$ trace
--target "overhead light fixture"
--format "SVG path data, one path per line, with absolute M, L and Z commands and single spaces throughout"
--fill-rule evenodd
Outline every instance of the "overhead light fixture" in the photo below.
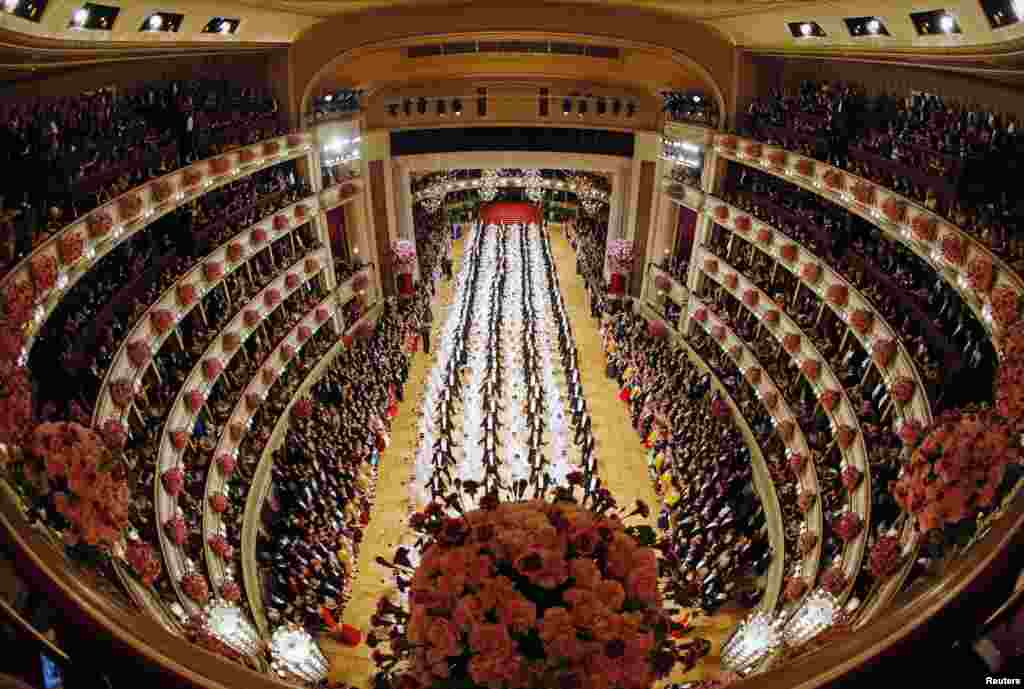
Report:
M 626 116 L 630 118 L 633 117 L 636 111 L 636 103 L 630 102 L 627 106 Z
M 18 5 L 19 0 L 4 0 L 4 7 L 5 11 L 10 12 L 14 12 Z
M 607 108 L 607 101 L 603 98 L 598 98 L 596 106 L 597 114 L 602 116 L 606 114 Z
M 813 28 L 811 24 L 807 23 L 803 23 L 800 27 L 801 34 L 804 36 L 811 36 L 813 32 Z
M 417 110 L 420 115 L 425 115 L 427 108 L 427 102 L 426 98 L 420 97 L 417 103 Z
M 88 19 L 89 15 L 89 10 L 83 7 L 75 11 L 73 15 L 73 24 L 77 26 L 83 26 Z
M 398 113 L 398 104 L 390 104 L 388 107 L 389 116 L 393 117 L 397 117 Z
M 880 30 L 882 24 L 876 19 L 871 19 L 867 24 L 867 28 L 869 33 L 873 34 L 877 34 Z
M 148 26 L 150 30 L 155 31 L 160 29 L 163 23 L 162 17 L 158 14 L 153 14 L 148 20 Z
M 324 98 L 326 102 L 329 102 L 333 101 L 333 94 L 327 94 Z
M 579 101 L 578 111 L 578 115 L 581 119 L 587 113 L 588 109 L 587 99 L 583 99 Z
M 613 106 L 612 111 L 615 116 L 619 116 L 621 112 L 622 108 L 622 102 L 617 98 L 613 100 Z
M 699 95 L 694 95 L 692 99 L 694 103 L 695 103 L 699 104 L 702 100 L 701 96 Z
M 940 17 L 939 23 L 941 30 L 946 33 L 951 33 L 956 25 L 955 19 L 949 14 L 946 14 Z

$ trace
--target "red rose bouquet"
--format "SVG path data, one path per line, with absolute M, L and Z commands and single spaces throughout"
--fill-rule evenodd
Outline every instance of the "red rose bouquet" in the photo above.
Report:
M 273 217 L 273 229 L 278 232 L 286 230 L 289 226 L 289 219 L 287 215 L 283 214 L 279 214 Z
M 888 221 L 892 223 L 898 224 L 903 222 L 905 217 L 907 205 L 895 197 L 890 196 L 882 203 L 882 211 Z
M 751 229 L 752 223 L 750 216 L 746 215 L 742 215 L 735 218 L 734 222 L 734 226 L 737 231 L 744 234 L 748 233 Z
M 280 151 L 280 143 L 276 141 L 271 141 L 263 144 L 262 151 L 264 156 L 273 156 L 277 155 Z
M 847 305 L 849 293 L 846 285 L 842 284 L 831 284 L 826 291 L 826 296 L 830 303 L 839 308 L 843 308 Z
M 205 578 L 199 574 L 194 572 L 190 572 L 181 578 L 180 585 L 185 594 L 192 600 L 201 606 L 205 605 L 209 600 L 210 596 L 209 585 Z
M 714 213 L 715 218 L 719 221 L 723 222 L 728 220 L 730 216 L 730 208 L 724 205 L 720 205 L 715 208 Z
M 647 546 L 642 530 L 625 528 L 621 521 L 570 502 L 545 503 L 541 501 L 502 503 L 488 495 L 487 509 L 468 512 L 458 517 L 445 517 L 439 505 L 412 518 L 428 542 L 417 567 L 412 569 L 407 549 L 399 549 L 393 564 L 382 560 L 410 590 L 409 610 L 381 598 L 375 619 L 388 629 L 390 651 L 374 653 L 383 687 L 440 687 L 456 681 L 460 686 L 540 687 L 569 676 L 580 686 L 618 687 L 622 689 L 647 689 L 659 678 L 668 677 L 681 652 L 671 639 L 674 625 L 663 611 L 658 579 L 656 551 Z
M 795 167 L 797 172 L 802 176 L 810 178 L 814 177 L 815 169 L 815 165 L 813 161 L 805 158 L 801 158 L 797 162 Z
M 25 280 L 11 280 L 5 288 L 5 297 L 4 301 L 5 313 L 9 321 L 14 325 L 20 325 L 26 322 L 31 318 L 35 302 L 35 289 L 32 282 Z
M 222 278 L 224 274 L 224 264 L 220 261 L 208 261 L 203 265 L 204 275 L 207 282 L 213 284 Z
M 826 411 L 831 412 L 835 410 L 841 399 L 841 394 L 838 390 L 832 389 L 825 389 L 819 397 L 819 400 Z
M 765 245 L 771 245 L 773 237 L 772 233 L 767 227 L 762 227 L 758 229 L 756 237 L 758 242 Z
M 84 239 L 81 233 L 73 230 L 69 230 L 61 235 L 58 241 L 58 251 L 62 265 L 72 266 L 80 259 L 83 254 L 84 248 Z
M 988 293 L 991 289 L 994 283 L 994 268 L 992 262 L 986 258 L 979 257 L 971 260 L 968 266 L 968 271 L 967 278 L 970 285 L 975 291 L 983 293 Z
M 801 363 L 800 368 L 801 371 L 808 380 L 815 381 L 820 377 L 820 364 L 817 360 L 811 359 L 806 359 Z
M 796 333 L 788 333 L 783 338 L 783 345 L 787 352 L 791 354 L 797 353 L 801 350 L 802 342 L 802 336 Z
M 817 263 L 809 262 L 803 264 L 801 268 L 801 277 L 809 284 L 815 285 L 821 277 L 821 267 Z
M 112 229 L 114 223 L 108 211 L 102 210 L 95 212 L 88 217 L 86 222 L 89 235 L 91 239 L 99 239 L 105 237 Z
M 230 562 L 234 556 L 234 549 L 223 534 L 215 534 L 208 539 L 208 543 L 212 552 L 218 555 L 223 561 Z
M 293 273 L 286 274 L 285 285 L 288 290 L 294 290 L 299 284 L 300 280 L 298 275 Z
M 264 293 L 264 303 L 268 308 L 272 308 L 280 302 L 281 294 L 279 290 L 275 288 L 271 288 Z
M 796 260 L 798 253 L 798 248 L 796 244 L 790 243 L 782 246 L 779 251 L 781 258 L 787 263 L 791 263 Z
M 137 538 L 129 538 L 126 544 L 125 559 L 133 571 L 140 579 L 144 585 L 151 586 L 161 574 L 162 565 L 153 547 Z
M 872 576 L 878 579 L 886 578 L 897 570 L 903 558 L 901 544 L 896 536 L 887 535 L 879 538 L 871 549 L 869 556 L 869 566 Z
M 127 346 L 127 351 L 128 359 L 135 368 L 144 368 L 150 361 L 152 357 L 151 349 L 149 345 L 145 340 L 138 339 L 129 342 Z
M 30 273 L 35 287 L 37 298 L 41 298 L 47 292 L 55 286 L 57 278 L 57 260 L 55 256 L 48 254 L 40 254 L 30 258 Z
M 52 491 L 51 496 L 54 508 L 71 526 L 64 534 L 65 542 L 83 542 L 89 545 L 111 546 L 119 539 L 129 520 L 129 489 L 123 465 L 115 459 L 97 432 L 74 423 L 44 423 L 36 427 L 28 438 L 25 447 L 27 457 L 44 469 Z
M 737 287 L 738 281 L 738 277 L 736 273 L 727 273 L 724 278 L 724 282 L 729 289 L 733 290 Z
M 694 313 L 694 319 L 701 323 L 706 323 L 708 316 L 708 311 L 706 307 L 699 307 Z
M 808 590 L 808 585 L 805 579 L 798 577 L 790 577 L 785 586 L 784 593 L 786 600 L 790 602 L 795 602 L 800 600 Z
M 161 335 L 167 332 L 173 327 L 175 319 L 173 313 L 166 309 L 161 308 L 151 312 L 150 317 L 151 325 L 156 335 Z
M 176 292 L 179 304 L 183 307 L 187 307 L 193 304 L 196 298 L 196 291 L 195 286 L 191 283 L 185 282 L 187 283 L 181 283 L 176 287 Z
M 230 353 L 236 351 L 240 345 L 241 341 L 240 335 L 236 332 L 226 332 L 222 337 L 222 347 L 225 352 Z
M 929 242 L 933 242 L 937 236 L 937 224 L 935 218 L 929 214 L 924 213 L 920 213 L 913 218 L 911 225 L 912 232 L 915 238 L 920 241 Z
M 203 361 L 203 372 L 206 379 L 210 381 L 215 380 L 223 370 L 224 367 L 222 362 L 217 358 L 208 358 Z
M 228 477 L 234 473 L 236 466 L 236 459 L 232 454 L 222 453 L 217 456 L 217 465 L 222 475 Z
M 941 243 L 942 247 L 942 254 L 945 261 L 953 265 L 958 266 L 962 265 L 965 256 L 963 240 L 955 232 L 948 232 L 943 235 Z
M 177 497 L 181 492 L 184 486 L 185 474 L 181 467 L 176 466 L 169 469 L 165 470 L 161 476 L 161 482 L 166 492 L 172 497 Z
M 874 322 L 874 317 L 873 312 L 865 309 L 855 309 L 850 315 L 850 325 L 859 333 L 865 336 L 870 334 L 873 328 Z
M 912 400 L 916 387 L 914 379 L 905 376 L 901 376 L 893 383 L 891 394 L 896 401 L 902 404 L 908 403 Z
M 244 247 L 239 241 L 232 241 L 227 248 L 227 258 L 233 263 L 237 263 L 244 255 Z
M 851 465 L 847 465 L 843 470 L 841 474 L 842 483 L 848 492 L 853 492 L 859 485 L 863 477 L 863 473 L 858 467 Z
M 920 421 L 913 419 L 909 419 L 904 421 L 901 425 L 898 433 L 905 446 L 915 446 L 918 442 L 924 429 Z
M 850 542 L 860 535 L 863 529 L 863 522 L 857 513 L 850 511 L 845 511 L 837 521 L 835 527 L 835 531 L 844 542 Z
M 243 313 L 243 321 L 246 327 L 252 328 L 259 324 L 261 320 L 261 313 L 255 308 L 246 308 Z

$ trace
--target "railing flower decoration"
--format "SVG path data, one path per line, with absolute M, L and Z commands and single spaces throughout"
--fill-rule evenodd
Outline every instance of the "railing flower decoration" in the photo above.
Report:
M 122 450 L 125 446 L 127 442 L 127 432 L 124 425 L 118 420 L 112 418 L 106 420 L 101 428 L 100 433 L 106 446 L 112 451 Z
M 4 311 L 11 324 L 18 325 L 25 323 L 32 317 L 35 301 L 35 289 L 32 283 L 26 280 L 12 280 L 5 289 L 4 302 Z
M 263 243 L 267 240 L 268 236 L 267 230 L 261 227 L 255 227 L 250 233 L 250 241 L 255 247 Z
M 88 216 L 86 223 L 90 238 L 96 240 L 107 236 L 113 228 L 113 220 L 110 214 L 105 209 L 94 213 Z
M 231 169 L 231 160 L 225 156 L 223 157 L 215 158 L 210 163 L 210 168 L 212 176 L 218 177 L 228 175 Z
M 895 573 L 903 559 L 902 546 L 898 537 L 893 535 L 884 535 L 879 538 L 871 549 L 869 556 L 869 568 L 872 575 L 875 579 L 883 579 Z
M 759 243 L 767 246 L 771 245 L 773 238 L 773 234 L 768 228 L 762 227 L 758 231 L 756 237 Z
M 66 266 L 73 266 L 82 257 L 84 250 L 84 238 L 80 232 L 73 230 L 64 233 L 60 238 L 58 242 L 58 251 L 62 264 Z
M 839 308 L 843 308 L 847 305 L 849 293 L 846 285 L 842 284 L 834 284 L 827 287 L 826 296 L 830 303 Z
M 47 254 L 39 254 L 31 258 L 29 267 L 31 276 L 35 286 L 37 299 L 40 299 L 56 285 L 58 268 L 56 259 L 53 255 Z
M 220 261 L 208 261 L 203 265 L 204 275 L 207 282 L 213 284 L 222 278 L 224 274 L 224 264 Z
M 736 137 L 730 136 L 726 136 L 719 139 L 719 145 L 723 148 L 728 150 L 735 151 L 737 147 L 738 142 Z
M 938 227 L 935 221 L 935 218 L 928 214 L 924 213 L 919 213 L 910 224 L 910 231 L 914 233 L 914 238 L 921 242 L 934 242 L 938 234 Z
M 251 149 L 247 148 L 243 149 L 239 152 L 239 163 L 244 166 L 249 165 L 255 162 L 256 158 L 256 153 Z
M 288 290 L 294 290 L 299 284 L 300 280 L 298 275 L 293 273 L 286 274 L 285 285 Z
M 209 381 L 215 380 L 223 370 L 224 366 L 220 359 L 216 358 L 208 358 L 203 361 L 203 371 L 205 378 Z
M 200 605 L 204 605 L 209 602 L 210 594 L 209 587 L 206 579 L 196 572 L 191 572 L 184 575 L 180 581 L 180 585 L 184 593 L 192 600 Z
M 742 298 L 745 305 L 751 308 L 756 307 L 759 301 L 759 292 L 749 287 L 748 289 L 744 290 Z
M 834 191 L 841 191 L 845 189 L 845 179 L 844 175 L 834 170 L 828 170 L 823 177 L 823 181 L 828 188 Z
M 912 400 L 916 389 L 916 384 L 914 379 L 906 376 L 900 376 L 892 386 L 891 393 L 894 399 L 901 404 L 907 404 Z
M 221 453 L 217 458 L 217 465 L 221 474 L 226 477 L 230 477 L 235 471 L 237 464 L 235 457 L 231 454 L 227 453 Z
M 797 504 L 801 512 L 805 514 L 809 512 L 816 502 L 817 496 L 813 491 L 807 490 L 803 490 L 799 492 L 797 499 Z
M 304 342 L 310 338 L 312 334 L 312 330 L 308 326 L 300 325 L 297 330 L 296 335 L 299 342 Z
M 801 267 L 801 277 L 809 284 L 816 285 L 822 274 L 821 266 L 814 262 L 806 262 Z
M 190 190 L 196 187 L 203 179 L 204 175 L 202 170 L 195 167 L 184 170 L 183 177 L 183 183 L 182 185 L 185 190 Z
M 864 336 L 868 335 L 872 332 L 874 324 L 874 317 L 873 312 L 865 309 L 855 309 L 850 315 L 850 324 L 857 332 Z
M 801 158 L 797 162 L 795 166 L 796 171 L 802 176 L 808 178 L 813 178 L 815 173 L 815 165 L 813 161 L 805 158 Z
M 796 260 L 798 250 L 796 244 L 783 244 L 779 251 L 779 256 L 787 263 L 791 263 Z
M 702 323 L 706 323 L 708 316 L 708 310 L 704 307 L 699 307 L 694 313 L 694 318 L 697 322 Z
M 135 574 L 145 586 L 152 586 L 163 570 L 160 560 L 156 556 L 154 548 L 140 539 L 136 536 L 127 538 L 125 549 L 125 560 Z
M 875 187 L 865 182 L 858 182 L 853 187 L 852 192 L 855 199 L 859 204 L 867 206 L 873 206 L 875 202 Z
M 288 216 L 282 213 L 275 215 L 272 222 L 274 230 L 278 232 L 284 231 L 288 228 L 289 224 L 289 220 Z
M 307 419 L 311 417 L 313 412 L 313 404 L 311 399 L 307 398 L 302 398 L 297 400 L 292 409 L 292 415 L 298 419 Z
M 216 513 L 220 514 L 225 513 L 229 505 L 228 497 L 224 493 L 216 492 L 211 495 L 209 499 L 209 503 L 212 510 Z
M 749 215 L 740 215 L 734 219 L 734 228 L 739 232 L 746 235 L 750 230 L 752 226 L 752 221 Z
M 281 299 L 281 294 L 279 290 L 275 288 L 271 288 L 264 293 L 264 304 L 269 308 L 273 308 Z
M 907 419 L 900 425 L 898 433 L 900 438 L 906 447 L 913 447 L 917 445 L 921 438 L 924 428 L 921 422 L 916 419 Z
M 174 544 L 178 546 L 184 545 L 188 539 L 188 525 L 182 516 L 175 516 L 164 523 L 164 532 L 168 539 Z
M 792 577 L 787 579 L 784 591 L 785 599 L 789 602 L 795 602 L 800 600 L 808 590 L 808 583 L 804 578 L 798 577 Z
M 177 465 L 164 471 L 161 476 L 161 483 L 168 495 L 172 497 L 177 497 L 183 489 L 186 477 L 183 469 Z
M 730 210 L 728 206 L 720 205 L 715 208 L 714 213 L 715 218 L 719 221 L 723 222 L 728 220 L 730 216 Z
M 772 309 L 765 311 L 764 316 L 765 321 L 771 325 L 777 324 L 780 319 L 780 312 L 776 309 Z
M 131 221 L 138 217 L 142 210 L 143 204 L 141 197 L 137 194 L 130 194 L 119 199 L 117 205 L 119 217 L 122 222 L 126 223 Z
M 187 408 L 193 414 L 198 413 L 206 402 L 205 396 L 199 390 L 192 390 L 185 393 L 184 401 Z
M 768 153 L 767 158 L 772 167 L 776 170 L 781 170 L 785 169 L 787 158 L 787 152 L 780 150 L 773 150 Z
M 904 222 L 906 214 L 907 204 L 895 197 L 889 197 L 882 203 L 882 212 L 885 217 L 890 223 L 897 224 Z
M 818 360 L 808 359 L 802 362 L 800 367 L 801 371 L 808 380 L 812 381 L 816 381 L 819 379 L 821 370 Z
M 246 308 L 243 313 L 243 321 L 246 327 L 252 328 L 259 324 L 261 320 L 261 313 L 255 308 Z
M 856 439 L 856 433 L 852 427 L 845 424 L 841 424 L 836 429 L 836 437 L 839 447 L 843 450 L 850 448 Z
M 174 448 L 180 452 L 185 449 L 188 444 L 190 436 L 187 431 L 179 429 L 171 433 L 171 441 Z
M 738 275 L 735 273 L 727 273 L 724 278 L 724 282 L 729 290 L 735 290 L 738 284 Z
M 233 263 L 237 263 L 244 255 L 244 247 L 239 241 L 232 241 L 227 248 L 227 255 L 229 260 Z
M 329 319 L 330 315 L 328 310 L 324 307 L 318 307 L 315 312 L 315 317 L 318 323 L 324 323 Z
M 110 386 L 110 392 L 111 398 L 115 405 L 120 408 L 125 408 L 134 400 L 135 394 L 135 390 L 132 382 L 125 378 L 121 378 L 112 382 Z
M 968 266 L 967 280 L 972 289 L 980 293 L 988 293 L 991 289 L 994 283 L 994 268 L 992 262 L 986 258 L 982 257 L 978 257 L 971 260 Z
M 843 470 L 841 474 L 841 480 L 844 487 L 847 491 L 851 493 L 856 490 L 863 478 L 863 473 L 858 467 L 851 465 L 847 465 Z
M 726 329 L 722 326 L 716 325 L 712 327 L 711 333 L 713 338 L 718 341 L 723 341 L 727 334 Z
M 800 335 L 796 333 L 788 333 L 783 338 L 783 345 L 787 352 L 794 354 L 801 350 L 802 343 L 802 339 Z
M 185 282 L 178 285 L 176 289 L 177 298 L 180 306 L 187 307 L 193 304 L 196 298 L 196 287 L 191 283 Z
M 819 397 L 819 400 L 826 411 L 831 412 L 837 407 L 841 398 L 840 392 L 834 389 L 825 389 Z
M 752 158 L 759 158 L 762 156 L 763 148 L 761 144 L 755 142 L 751 142 L 746 144 L 744 151 L 746 155 Z
M 848 585 L 848 579 L 840 566 L 834 566 L 823 572 L 820 578 L 820 585 L 825 591 L 834 596 L 839 596 L 844 592 Z

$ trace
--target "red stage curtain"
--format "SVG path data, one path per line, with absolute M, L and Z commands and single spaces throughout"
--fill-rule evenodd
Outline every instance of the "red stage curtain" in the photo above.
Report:
M 484 224 L 519 223 L 527 224 L 532 223 L 541 224 L 541 209 L 533 204 L 522 202 L 499 202 L 482 205 L 480 211 L 480 218 Z

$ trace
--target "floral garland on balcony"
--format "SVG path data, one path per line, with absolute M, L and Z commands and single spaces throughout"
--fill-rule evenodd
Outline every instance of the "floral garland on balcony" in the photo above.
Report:
M 956 234 L 952 232 L 947 232 L 943 237 L 941 242 L 943 259 L 952 265 L 957 266 L 962 265 L 965 257 L 964 244 L 962 239 Z
M 615 239 L 608 242 L 607 256 L 611 269 L 616 272 L 628 275 L 632 270 L 634 259 L 633 243 L 625 239 Z
M 784 150 L 772 150 L 767 154 L 767 158 L 774 170 L 781 170 L 785 169 L 787 158 L 787 154 Z
M 768 228 L 762 227 L 758 231 L 756 237 L 758 242 L 762 244 L 767 246 L 771 245 L 773 238 L 773 234 Z
M 84 250 L 84 239 L 81 233 L 77 231 L 68 231 L 63 234 L 58 241 L 58 251 L 62 264 L 66 266 L 73 266 L 82 257 Z
M 107 236 L 113 228 L 113 220 L 109 212 L 104 210 L 95 212 L 88 217 L 86 222 L 89 235 L 92 239 L 100 239 Z
M 224 275 L 224 264 L 220 261 L 208 261 L 203 265 L 204 275 L 207 282 L 212 284 L 221 279 Z
M 869 335 L 873 329 L 874 321 L 874 316 L 873 312 L 865 309 L 855 309 L 850 315 L 850 325 L 859 333 L 864 336 Z
M 831 284 L 826 291 L 826 296 L 829 302 L 839 308 L 843 308 L 847 305 L 849 293 L 847 286 L 843 284 Z
M 128 342 L 127 349 L 127 353 L 129 361 L 135 368 L 140 369 L 144 368 L 150 361 L 152 357 L 152 352 L 148 343 L 143 340 L 139 339 Z
M 417 256 L 415 243 L 410 240 L 405 239 L 401 239 L 392 243 L 391 250 L 392 256 L 396 266 L 397 271 L 401 274 L 408 274 L 414 272 Z
M 195 302 L 196 296 L 196 290 L 194 284 L 185 282 L 187 283 L 181 283 L 176 287 L 176 292 L 179 304 L 183 307 L 191 306 Z
M 853 187 L 852 192 L 856 201 L 862 205 L 869 206 L 874 205 L 875 199 L 875 187 L 872 185 L 865 182 L 857 182 Z
M 883 214 L 889 222 L 896 224 L 902 223 L 905 219 L 907 204 L 895 197 L 890 196 L 883 202 L 882 207 Z
M 994 283 L 994 268 L 992 263 L 989 259 L 982 257 L 978 257 L 971 260 L 968 266 L 967 280 L 972 288 L 976 291 L 982 293 L 988 293 L 991 289 Z
M 29 264 L 30 273 L 36 290 L 37 298 L 41 298 L 56 285 L 58 268 L 57 265 L 57 260 L 53 255 L 47 254 L 39 254 L 31 258 Z
M 933 242 L 937 237 L 937 224 L 935 218 L 929 214 L 921 213 L 914 217 L 911 226 L 912 233 L 917 240 L 925 242 Z
M 746 235 L 750 230 L 752 226 L 752 222 L 749 215 L 740 215 L 734 221 L 734 228 L 739 232 Z
M 815 163 L 811 160 L 806 158 L 800 158 L 797 162 L 795 166 L 796 171 L 801 175 L 808 178 L 813 178 L 815 171 Z
M 233 263 L 237 263 L 244 255 L 245 251 L 243 245 L 237 241 L 232 241 L 227 248 L 227 258 Z
M 285 281 L 285 285 L 288 290 L 294 290 L 299 284 L 300 280 L 298 274 L 290 273 L 286 275 Z
M 823 391 L 820 396 L 819 400 L 826 411 L 831 412 L 837 407 L 841 399 L 841 392 L 830 388 Z

